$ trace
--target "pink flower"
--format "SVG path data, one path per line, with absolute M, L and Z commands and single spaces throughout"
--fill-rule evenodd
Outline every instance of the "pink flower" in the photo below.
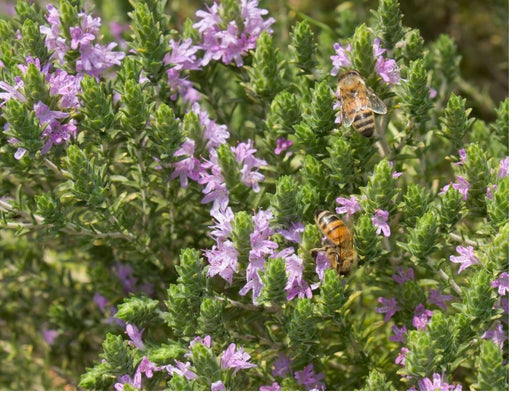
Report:
M 304 230 L 304 225 L 300 222 L 296 222 L 298 223 L 292 223 L 288 230 L 280 229 L 279 228 L 278 233 L 284 237 L 285 239 L 289 241 L 297 244 L 301 243 L 301 234 Z
M 507 157 L 500 161 L 500 167 L 499 174 L 498 174 L 500 178 L 503 178 L 509 175 L 509 157 Z
M 303 278 L 303 260 L 299 257 L 294 254 L 285 259 L 286 267 L 288 274 L 288 278 L 287 283 L 285 287 L 287 294 L 287 300 L 290 301 L 296 297 L 303 298 L 307 297 L 308 298 L 312 298 L 312 293 L 311 289 L 308 284 Z
M 142 334 L 144 330 L 144 328 L 139 331 L 137 327 L 136 326 L 131 324 L 127 324 L 126 327 L 126 332 L 130 339 L 129 344 L 130 344 L 141 350 L 144 350 L 145 346 L 142 340 Z
M 258 366 L 249 362 L 250 355 L 243 350 L 243 347 L 240 347 L 237 351 L 235 343 L 231 343 L 227 349 L 223 351 L 221 358 L 221 365 L 222 369 L 229 369 L 234 368 L 235 372 L 241 369 L 245 369 L 250 368 Z
M 454 189 L 458 190 L 461 195 L 462 193 L 463 199 L 463 200 L 467 200 L 467 194 L 471 185 L 470 184 L 464 177 L 460 176 L 456 176 L 457 180 L 457 183 L 453 183 L 452 185 Z
M 401 79 L 399 73 L 399 69 L 397 64 L 395 60 L 391 59 L 386 59 L 380 55 L 376 62 L 375 69 L 382 79 L 387 83 L 394 84 L 398 84 Z
M 462 389 L 461 385 L 455 385 L 444 382 L 444 372 L 442 376 L 437 373 L 433 373 L 433 382 L 427 377 L 423 379 L 418 382 L 420 392 L 421 391 L 461 391 Z
M 395 364 L 405 366 L 405 357 L 407 352 L 409 352 L 408 348 L 402 347 L 400 353 L 396 358 L 395 360 Z
M 211 391 L 226 391 L 226 390 L 225 386 L 221 380 L 218 380 L 218 381 L 211 384 Z
M 282 353 L 281 352 L 278 356 L 277 360 L 273 363 L 273 370 L 272 375 L 275 376 L 281 377 L 285 377 L 290 373 L 291 361 L 289 357 Z
M 234 273 L 238 271 L 238 253 L 231 240 L 225 240 L 225 241 L 212 247 L 211 250 L 205 251 L 205 255 L 207 258 L 209 263 L 208 276 L 213 277 L 218 274 L 227 282 L 231 285 L 233 280 Z
M 498 288 L 498 294 L 502 296 L 506 295 L 507 294 L 505 293 L 509 291 L 509 276 L 507 272 L 502 272 L 497 280 L 491 282 L 491 286 L 495 288 Z
M 96 303 L 101 312 L 102 311 L 106 308 L 107 304 L 108 306 L 109 301 L 106 297 L 102 295 L 98 292 L 95 292 L 93 299 L 94 303 Z
M 142 373 L 144 373 L 147 378 L 152 378 L 154 372 L 163 370 L 166 367 L 162 366 L 158 366 L 153 362 L 148 360 L 148 359 L 145 355 L 142 360 L 137 369 L 137 372 Z
M 137 371 L 134 375 L 133 379 L 128 375 L 119 376 L 117 379 L 118 381 L 119 382 L 114 385 L 114 388 L 118 391 L 123 391 L 124 389 L 124 385 L 127 383 L 136 389 L 141 389 L 142 380 L 142 376 L 140 372 Z
M 270 386 L 261 386 L 259 389 L 259 391 L 281 391 L 281 387 L 280 386 L 277 382 L 272 382 L 274 383 Z
M 343 47 L 338 43 L 334 43 L 333 47 L 336 53 L 337 54 L 330 57 L 333 67 L 330 73 L 332 76 L 336 76 L 339 72 L 341 68 L 346 67 L 351 67 L 352 63 L 347 53 L 350 53 L 351 49 L 350 43 Z
M 331 265 L 327 255 L 324 251 L 319 251 L 316 256 L 316 272 L 320 281 L 323 281 L 324 271 L 327 269 L 331 268 Z
M 188 369 L 191 365 L 189 361 L 185 363 L 175 360 L 176 366 L 175 368 L 173 365 L 168 365 L 165 367 L 167 371 L 172 377 L 174 372 L 175 373 L 180 376 L 184 376 L 186 379 L 191 380 L 198 378 L 198 377 L 199 376 L 189 369 Z
M 212 60 L 221 60 L 225 64 L 230 64 L 234 61 L 237 66 L 243 66 L 242 56 L 250 50 L 255 48 L 257 39 L 263 31 L 270 33 L 272 32 L 271 25 L 275 22 L 274 18 L 269 18 L 264 21 L 263 15 L 268 14 L 267 10 L 257 8 L 258 4 L 258 0 L 241 0 L 241 6 L 240 15 L 233 16 L 235 19 L 225 15 L 226 14 L 221 3 L 213 3 L 211 7 L 207 7 L 209 12 L 199 10 L 194 14 L 201 19 L 192 26 L 202 35 L 202 41 L 200 48 L 206 52 L 200 64 L 203 66 L 207 64 Z
M 59 336 L 59 334 L 58 330 L 50 329 L 43 329 L 42 332 L 43 337 L 46 342 L 50 345 L 52 345 L 57 337 Z
M 416 306 L 414 313 L 412 324 L 416 329 L 425 331 L 426 330 L 426 326 L 433 314 L 433 311 L 426 309 L 425 308 L 423 304 L 420 304 Z
M 373 55 L 375 59 L 376 59 L 387 51 L 386 49 L 381 47 L 380 44 L 381 41 L 380 38 L 375 38 L 373 42 Z
M 280 155 L 282 152 L 286 150 L 293 145 L 293 142 L 290 140 L 285 139 L 287 138 L 281 137 L 277 139 L 277 145 L 275 151 L 274 151 L 276 155 Z
M 459 274 L 465 269 L 472 265 L 478 264 L 479 260 L 478 259 L 473 252 L 473 246 L 466 247 L 462 246 L 457 246 L 456 251 L 461 255 L 459 256 L 450 255 L 450 261 L 454 263 L 459 263 L 461 264 L 458 271 Z
M 462 165 L 466 160 L 466 153 L 465 149 L 460 149 L 459 151 L 460 161 L 454 164 L 456 166 Z
M 381 234 L 381 231 L 385 237 L 389 237 L 391 234 L 390 228 L 387 222 L 389 217 L 389 215 L 388 211 L 377 209 L 375 215 L 372 219 L 373 224 L 377 227 L 376 234 Z
M 336 198 L 336 202 L 342 206 L 336 207 L 336 213 L 340 214 L 345 213 L 348 220 L 351 215 L 361 210 L 361 208 L 356 197 L 352 195 L 349 199 L 341 197 Z

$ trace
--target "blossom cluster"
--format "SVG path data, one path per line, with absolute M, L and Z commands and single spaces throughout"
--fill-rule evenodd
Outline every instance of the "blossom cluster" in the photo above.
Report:
M 101 76 L 106 70 L 115 65 L 119 65 L 125 56 L 124 52 L 111 51 L 117 46 L 117 42 L 112 42 L 107 45 L 102 45 L 94 42 L 99 34 L 99 29 L 101 25 L 101 19 L 84 12 L 78 14 L 79 25 L 69 28 L 70 42 L 64 35 L 62 31 L 67 28 L 62 27 L 59 14 L 58 9 L 49 4 L 47 8 L 48 13 L 46 18 L 50 26 L 40 26 L 40 32 L 45 35 L 45 44 L 55 60 L 60 64 L 64 64 L 66 54 L 71 51 L 75 51 L 79 52 L 79 57 L 76 61 L 75 69 L 78 74 L 85 74 L 96 77 Z
M 78 93 L 80 88 L 81 75 L 73 76 L 58 68 L 54 69 L 50 62 L 42 66 L 38 58 L 26 57 L 26 64 L 19 64 L 18 69 L 22 75 L 14 77 L 14 86 L 4 81 L 0 81 L 0 86 L 5 92 L 0 94 L 1 103 L 0 108 L 9 100 L 14 99 L 24 103 L 28 101 L 23 93 L 24 85 L 24 78 L 30 66 L 36 68 L 44 77 L 50 88 L 50 95 L 58 97 L 60 110 L 51 110 L 49 106 L 42 101 L 38 101 L 31 107 L 42 129 L 41 137 L 44 142 L 41 152 L 45 155 L 53 145 L 59 145 L 68 142 L 71 138 L 75 138 L 77 133 L 77 121 L 71 117 L 70 111 L 79 107 Z M 19 161 L 27 152 L 26 148 L 19 146 L 13 156 Z M 20 140 L 13 137 L 7 141 L 16 146 L 20 144 Z
M 390 58 L 386 58 L 382 55 L 388 50 L 381 47 L 381 42 L 380 38 L 375 38 L 373 42 L 373 56 L 376 61 L 375 68 L 376 73 L 380 76 L 383 81 L 389 84 L 399 84 L 401 78 L 399 72 L 399 68 L 396 61 Z M 336 76 L 342 68 L 348 68 L 353 66 L 350 56 L 349 56 L 352 50 L 350 43 L 344 46 L 338 43 L 334 43 L 333 47 L 334 47 L 335 54 L 330 57 L 333 67 L 330 72 L 331 76 Z
M 312 298 L 312 291 L 318 287 L 318 283 L 310 285 L 303 277 L 303 259 L 294 253 L 294 248 L 290 246 L 278 251 L 279 245 L 269 238 L 276 232 L 269 226 L 274 214 L 267 210 L 259 210 L 252 218 L 254 228 L 250 235 L 250 248 L 248 256 L 249 261 L 245 271 L 246 277 L 246 284 L 240 289 L 239 294 L 244 296 L 251 290 L 253 302 L 256 306 L 263 287 L 262 276 L 265 269 L 265 263 L 268 258 L 283 258 L 288 278 L 285 288 L 287 295 L 287 300 L 292 300 L 296 297 Z M 228 206 L 225 210 L 218 212 L 215 218 L 216 222 L 210 234 L 216 243 L 212 248 L 205 253 L 209 263 L 208 276 L 213 277 L 218 275 L 231 285 L 233 281 L 233 276 L 240 272 L 238 264 L 238 252 L 231 238 L 232 224 L 235 218 L 231 209 Z M 301 234 L 303 227 L 301 223 L 295 223 L 287 230 L 281 229 L 277 231 L 290 243 L 297 243 L 301 241 Z M 316 266 L 316 273 L 321 281 L 324 270 L 330 266 L 326 257 L 319 255 Z
M 241 0 L 240 5 L 236 4 L 239 9 L 235 16 L 225 8 L 223 4 L 215 2 L 210 6 L 206 6 L 207 11 L 199 10 L 195 13 L 198 19 L 193 25 L 202 38 L 200 43 L 196 43 L 190 38 L 183 40 L 170 40 L 171 52 L 165 56 L 164 63 L 171 67 L 167 69 L 168 81 L 172 92 L 171 98 L 175 101 L 179 93 L 185 101 L 192 103 L 200 101 L 201 96 L 187 76 L 182 76 L 183 72 L 188 73 L 193 70 L 199 70 L 213 61 L 222 61 L 226 66 L 233 63 L 237 66 L 243 66 L 243 57 L 251 50 L 255 48 L 257 39 L 262 32 L 272 33 L 271 25 L 276 21 L 271 17 L 267 19 L 262 18 L 269 11 L 258 8 L 258 0 Z M 202 53 L 202 57 L 197 55 Z
M 255 48 L 257 39 L 263 30 L 271 34 L 270 26 L 276 21 L 271 17 L 265 20 L 263 16 L 269 12 L 267 10 L 258 8 L 258 0 L 240 0 L 239 11 L 235 17 L 227 15 L 222 3 L 214 3 L 206 9 L 209 11 L 198 10 L 195 15 L 201 19 L 193 25 L 202 36 L 202 42 L 200 48 L 205 52 L 200 65 L 206 65 L 212 60 L 221 60 L 226 66 L 234 62 L 238 67 L 243 65 L 243 56 L 250 50 Z
M 121 391 L 125 389 L 125 383 L 136 389 L 141 391 L 143 374 L 148 379 L 152 378 L 155 372 L 166 371 L 171 377 L 175 374 L 191 381 L 199 379 L 197 373 L 193 371 L 193 364 L 189 361 L 174 360 L 173 364 L 159 365 L 149 360 L 145 354 L 137 367 L 133 376 L 127 374 L 118 376 L 117 382 L 114 387 L 117 391 Z M 248 361 L 252 358 L 242 347 L 238 348 L 235 343 L 231 343 L 219 356 L 220 361 L 219 365 L 222 371 L 229 370 L 235 373 L 242 369 L 254 368 L 258 366 Z M 144 329 L 139 330 L 135 325 L 126 324 L 126 332 L 129 338 L 128 345 L 132 346 L 142 351 L 147 350 L 142 338 Z M 192 350 L 196 342 L 208 348 L 212 348 L 212 337 L 207 335 L 203 338 L 198 336 L 191 340 L 184 357 L 190 359 L 194 356 Z M 221 379 L 211 383 L 211 390 L 214 391 L 226 390 L 225 386 Z
M 325 390 L 326 388 L 324 381 L 324 373 L 315 373 L 313 364 L 308 364 L 303 370 L 293 371 L 291 365 L 292 363 L 290 358 L 281 352 L 273 364 L 272 374 L 274 377 L 285 378 L 293 375 L 297 383 L 302 386 L 307 390 Z M 260 391 L 280 391 L 281 388 L 278 382 L 274 381 L 271 385 L 264 385 L 259 388 Z

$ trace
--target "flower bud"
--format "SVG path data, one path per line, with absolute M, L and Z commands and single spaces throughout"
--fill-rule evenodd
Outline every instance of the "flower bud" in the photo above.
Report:
M 477 380 L 476 384 L 472 385 L 472 388 L 483 391 L 494 391 L 499 390 L 506 391 L 509 389 L 508 382 L 509 371 L 507 365 L 504 364 L 502 349 L 491 340 L 482 340 L 480 344 L 480 352 L 476 361 L 477 375 Z
M 243 85 L 246 91 L 250 96 L 259 101 L 265 101 L 269 102 L 274 98 L 277 93 L 281 91 L 284 85 L 283 77 L 284 75 L 284 61 L 281 57 L 278 49 L 273 46 L 273 38 L 264 30 L 257 39 L 256 48 L 253 54 L 253 61 L 251 67 L 246 67 L 249 74 L 250 82 Z
M 316 44 L 314 38 L 314 34 L 307 20 L 303 20 L 296 23 L 291 33 L 291 42 L 294 58 L 294 62 L 299 69 L 305 74 L 312 74 L 317 64 L 316 57 Z
M 384 47 L 390 50 L 394 48 L 395 44 L 403 38 L 404 33 L 404 29 L 402 25 L 402 16 L 399 6 L 399 0 L 380 0 L 377 11 L 373 12 L 376 22 L 376 32 L 380 33 Z
M 156 311 L 159 301 L 151 299 L 145 296 L 141 297 L 131 296 L 124 299 L 122 303 L 118 305 L 118 312 L 113 316 L 123 320 L 128 324 L 132 324 L 137 326 L 141 326 L 145 323 L 153 322 L 156 317 Z
M 437 232 L 439 221 L 438 217 L 433 211 L 429 211 L 419 218 L 414 228 L 410 230 L 407 236 L 407 243 L 400 245 L 408 252 L 415 257 L 421 260 L 425 260 L 431 253 L 437 249 L 436 245 L 440 236 Z
M 468 118 L 471 110 L 465 108 L 466 99 L 463 98 L 452 93 L 446 107 L 440 120 L 441 124 L 441 129 L 440 134 L 448 139 L 451 143 L 454 149 L 459 150 L 463 145 L 463 139 L 468 132 L 475 119 L 473 118 Z
M 395 180 L 392 175 L 394 170 L 387 160 L 383 158 L 374 168 L 373 174 L 368 180 L 367 186 L 360 188 L 363 194 L 366 199 L 361 199 L 360 203 L 366 213 L 371 214 L 379 209 L 390 210 L 393 208 L 394 202 L 399 192 L 395 185 Z
M 267 260 L 265 267 L 265 272 L 262 276 L 263 285 L 261 298 L 265 301 L 280 304 L 286 302 L 287 295 L 285 289 L 287 282 L 287 275 L 285 267 L 285 261 L 281 258 L 273 258 Z
M 277 223 L 281 225 L 288 225 L 299 220 L 299 214 L 297 209 L 296 196 L 297 192 L 294 186 L 295 184 L 295 180 L 292 176 L 286 175 L 281 175 L 276 181 L 276 191 L 271 200 L 271 210 Z
M 356 28 L 351 44 L 352 48 L 351 53 L 351 59 L 354 69 L 360 73 L 362 77 L 367 78 L 374 72 L 375 62 L 373 55 L 373 44 L 370 32 L 365 23 L 363 23 Z
M 198 331 L 201 336 L 210 335 L 215 339 L 222 336 L 224 332 L 224 328 L 222 316 L 224 306 L 223 302 L 209 297 L 203 298 L 200 306 L 200 310 L 198 318 Z
M 364 214 L 358 218 L 354 232 L 354 245 L 360 259 L 367 263 L 373 259 L 378 258 L 382 251 L 381 244 L 382 236 L 377 234 L 375 225 L 373 223 L 370 215 Z
M 343 305 L 345 302 L 345 290 L 342 282 L 336 270 L 332 269 L 326 269 L 320 288 L 320 301 L 323 305 L 323 315 L 333 318 Z

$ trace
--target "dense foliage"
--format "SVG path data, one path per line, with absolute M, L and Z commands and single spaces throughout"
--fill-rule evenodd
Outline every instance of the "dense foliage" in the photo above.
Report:
M 445 34 L 426 42 L 419 29 L 405 25 L 398 0 L 380 0 L 375 10 L 362 10 L 362 0 L 339 9 L 335 28 L 284 5 L 273 14 L 253 0 L 223 0 L 206 6 L 180 22 L 166 12 L 166 0 L 130 1 L 129 26 L 103 21 L 80 0 L 63 0 L 53 6 L 17 2 L 12 18 L 0 20 L 0 279 L 0 389 L 181 390 L 508 390 L 508 251 L 509 247 L 508 98 L 496 105 L 493 120 L 473 117 L 468 101 L 461 93 L 460 57 L 454 39 Z M 364 137 L 342 122 L 336 89 L 337 76 L 349 69 L 356 69 L 387 107 L 387 114 L 377 114 L 373 137 Z M 313 218 L 316 210 L 337 212 L 351 228 L 358 263 L 348 275 L 339 275 L 325 255 L 311 256 L 311 251 L 327 244 Z

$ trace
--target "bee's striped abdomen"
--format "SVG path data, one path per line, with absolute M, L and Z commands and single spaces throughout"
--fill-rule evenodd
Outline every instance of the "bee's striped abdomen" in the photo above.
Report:
M 364 136 L 369 137 L 373 134 L 374 129 L 375 125 L 375 118 L 374 113 L 370 110 L 366 109 L 358 112 L 355 115 L 352 125 L 358 132 Z
M 338 216 L 333 213 L 329 211 L 321 211 L 316 214 L 315 219 L 318 226 L 324 235 L 324 236 L 328 238 L 331 243 L 336 246 L 343 245 L 346 241 L 349 236 L 349 231 L 346 226 L 343 222 Z

